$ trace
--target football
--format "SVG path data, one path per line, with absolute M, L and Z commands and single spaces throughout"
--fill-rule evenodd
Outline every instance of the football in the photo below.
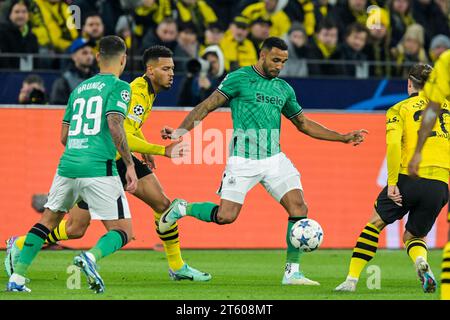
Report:
M 302 251 L 306 252 L 310 252 L 316 250 L 321 244 L 323 240 L 323 232 L 322 228 L 318 222 L 314 220 L 310 219 L 303 219 L 296 222 L 291 229 L 290 238 L 292 245 Z

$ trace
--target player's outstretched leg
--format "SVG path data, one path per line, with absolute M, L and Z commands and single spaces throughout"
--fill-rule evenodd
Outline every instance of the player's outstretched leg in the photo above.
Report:
M 427 261 L 427 246 L 424 240 L 420 238 L 414 237 L 404 242 L 407 252 L 407 253 L 415 264 L 417 274 L 422 285 L 423 291 L 426 293 L 431 293 L 435 292 L 437 285 L 435 278 Z
M 356 291 L 356 287 L 361 273 L 364 268 L 367 264 L 375 255 L 378 247 L 378 243 L 380 231 L 374 224 L 368 223 L 364 228 L 361 233 L 354 248 L 347 277 L 345 281 L 335 288 L 335 291 L 352 292 Z
M 169 266 L 169 275 L 172 280 L 210 281 L 211 277 L 210 273 L 203 272 L 191 267 L 183 261 L 181 253 L 178 229 L 177 223 L 173 224 L 169 229 L 169 230 L 163 233 L 158 228 L 158 224 L 161 217 L 161 213 L 154 212 L 157 233 L 163 244 Z
M 217 213 L 218 207 L 215 203 L 209 202 L 188 203 L 182 199 L 175 199 L 171 204 L 167 210 L 162 214 L 159 223 L 159 231 L 163 233 L 167 232 L 171 226 L 175 224 L 177 220 L 187 215 L 191 216 L 203 221 L 208 222 L 217 222 Z
M 304 276 L 304 274 L 300 270 L 300 258 L 302 253 L 303 252 L 293 246 L 290 240 L 290 235 L 292 226 L 299 220 L 307 218 L 304 216 L 302 217 L 289 217 L 288 221 L 287 234 L 286 232 L 287 254 L 285 272 L 282 281 L 282 285 L 321 285 L 317 282 L 309 279 Z
M 441 299 L 444 300 L 450 300 L 450 242 L 448 242 L 445 246 L 443 252 L 443 258 L 441 268 L 442 268 L 441 279 Z
M 41 248 L 46 238 L 50 231 L 46 226 L 40 223 L 36 223 L 30 230 L 27 235 L 25 239 L 25 245 L 23 249 L 20 254 L 18 261 L 14 269 L 14 273 L 10 277 L 7 286 L 6 290 L 9 291 L 30 292 L 31 290 L 25 286 L 27 280 L 25 277 L 27 271 L 32 262 L 37 255 Z M 49 214 L 54 215 L 53 212 Z
M 95 246 L 87 252 L 84 252 L 74 258 L 73 264 L 81 268 L 85 274 L 90 288 L 96 293 L 103 293 L 105 289 L 105 285 L 100 275 L 97 270 L 97 263 L 100 259 L 113 253 L 121 248 L 128 243 L 128 236 L 126 232 L 120 229 L 112 229 L 101 237 Z M 127 222 L 131 225 L 131 219 L 125 219 L 120 221 L 130 220 Z
M 6 272 L 9 277 L 14 272 L 14 268 L 17 262 L 19 257 L 25 241 L 26 235 L 21 236 L 13 236 L 8 239 L 6 245 L 7 250 L 4 263 Z M 60 241 L 68 240 L 69 238 L 66 231 L 66 226 L 67 220 L 62 220 L 59 224 L 54 230 L 50 232 L 45 240 L 44 244 L 54 244 Z

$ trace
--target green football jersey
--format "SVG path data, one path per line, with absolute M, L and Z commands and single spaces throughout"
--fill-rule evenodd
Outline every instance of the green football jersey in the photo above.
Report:
M 71 93 L 63 120 L 69 127 L 68 137 L 66 147 L 58 165 L 58 174 L 63 177 L 74 178 L 96 177 L 117 175 L 115 158 L 117 150 L 111 136 L 107 120 L 107 116 L 112 113 L 119 114 L 125 118 L 127 114 L 131 93 L 130 85 L 111 74 L 97 74 L 78 85 Z
M 230 147 L 230 155 L 239 156 L 252 159 L 261 159 L 272 156 L 280 152 L 280 143 L 281 113 L 290 120 L 302 112 L 302 107 L 298 104 L 294 90 L 287 82 L 279 78 L 268 78 L 263 75 L 253 66 L 247 66 L 239 69 L 227 75 L 217 89 L 221 93 L 228 99 L 232 114 L 233 126 L 233 135 Z

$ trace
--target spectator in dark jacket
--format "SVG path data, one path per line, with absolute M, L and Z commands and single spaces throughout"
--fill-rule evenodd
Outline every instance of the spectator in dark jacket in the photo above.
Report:
M 29 24 L 29 10 L 28 3 L 24 1 L 12 1 L 10 6 L 7 11 L 7 21 L 0 26 L 0 53 L 37 53 L 39 48 L 36 36 L 31 31 Z M 10 57 L 12 58 L 2 58 L 0 61 L 0 66 L 14 69 L 18 69 L 20 66 L 20 58 Z
M 368 0 L 344 0 L 336 5 L 331 15 L 333 19 L 337 24 L 339 31 L 339 35 L 340 39 L 344 38 L 346 27 L 355 22 L 357 22 L 364 25 L 367 19 L 368 13 L 367 15 Z
M 53 84 L 50 99 L 50 103 L 55 104 L 67 104 L 71 92 L 83 81 L 93 76 L 95 72 L 93 71 L 94 59 L 93 48 L 96 44 L 83 38 L 79 38 L 73 42 L 68 51 L 72 54 L 72 63 L 68 69 L 64 71 L 61 77 L 56 80 Z
M 448 17 L 444 15 L 444 14 L 440 8 L 435 2 L 434 0 L 413 0 L 413 16 L 416 22 L 423 26 L 425 30 L 425 49 L 428 49 L 432 38 L 436 35 L 441 34 L 445 35 L 450 36 L 449 24 Z
M 411 8 L 412 4 L 412 0 L 390 0 L 389 2 L 390 28 L 390 47 L 392 48 L 398 45 L 400 41 L 405 33 L 408 26 L 413 25 L 414 21 Z
M 340 50 L 341 58 L 345 60 L 350 60 L 354 62 L 344 65 L 344 71 L 345 75 L 353 77 L 362 78 L 368 76 L 368 67 L 366 64 L 362 63 L 367 60 L 367 56 L 363 50 L 365 48 L 368 38 L 368 30 L 362 25 L 358 23 L 352 23 L 347 29 L 345 37 L 345 42 L 340 46 Z M 356 61 L 362 62 L 357 64 Z
M 306 31 L 301 23 L 297 21 L 293 22 L 289 31 L 287 40 L 286 41 L 288 48 L 289 58 L 284 67 L 281 71 L 280 74 L 281 77 L 306 77 L 308 74 L 308 70 L 306 60 L 308 48 L 308 37 Z
M 342 65 L 333 63 L 334 62 L 329 60 L 341 60 L 341 56 L 337 46 L 338 42 L 338 29 L 335 23 L 329 19 L 324 19 L 319 26 L 313 41 L 309 44 L 307 58 L 311 60 L 321 60 L 324 62 L 309 62 L 308 67 L 309 75 L 315 76 L 322 75 L 339 75 L 344 73 Z

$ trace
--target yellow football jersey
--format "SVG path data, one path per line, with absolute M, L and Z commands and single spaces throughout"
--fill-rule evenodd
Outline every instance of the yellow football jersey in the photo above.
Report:
M 424 91 L 425 95 L 429 100 L 442 104 L 446 99 L 450 99 L 450 49 L 441 54 L 441 55 L 437 61 L 431 74 L 427 82 L 424 87 Z
M 127 140 L 129 147 L 132 152 L 136 152 L 148 154 L 161 155 L 165 155 L 165 147 L 160 145 L 151 144 L 147 142 L 145 137 L 141 129 L 143 125 L 150 115 L 156 96 L 150 80 L 146 75 L 137 78 L 131 82 L 131 100 L 129 106 L 127 117 L 124 122 L 124 128 L 127 136 Z
M 394 185 L 397 183 L 399 173 L 408 174 L 407 167 L 416 147 L 420 125 L 422 112 L 426 107 L 429 100 L 425 97 L 425 93 L 422 91 L 418 94 L 414 94 L 405 100 L 395 105 L 388 110 L 386 116 L 387 120 L 386 127 L 387 158 L 388 170 L 388 185 Z M 422 153 L 422 160 L 419 169 L 419 177 L 437 180 L 449 183 L 450 155 L 450 109 L 448 100 L 444 100 L 442 104 L 442 109 L 431 134 L 424 146 Z

